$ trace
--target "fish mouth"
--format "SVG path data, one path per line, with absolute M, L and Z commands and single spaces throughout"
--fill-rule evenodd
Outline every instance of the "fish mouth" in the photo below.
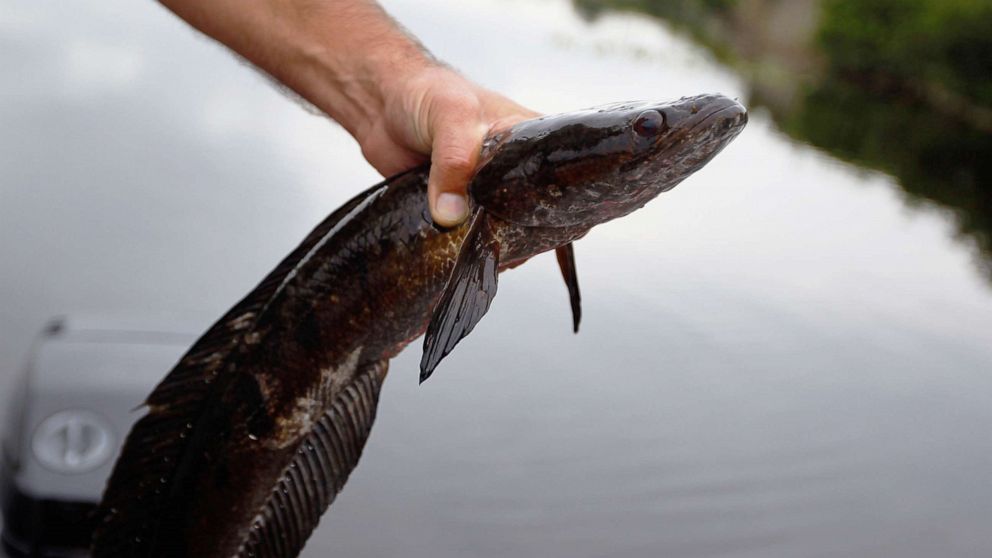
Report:
M 718 94 L 714 95 L 703 95 L 686 100 L 673 108 L 673 134 L 666 136 L 660 136 L 655 151 L 633 158 L 628 165 L 641 164 L 645 159 L 663 157 L 686 157 L 703 154 L 711 156 L 739 134 L 748 121 L 748 111 L 739 101 Z M 692 153 L 683 153 L 686 149 L 691 149 Z
M 688 128 L 694 131 L 700 128 L 718 127 L 721 125 L 727 130 L 743 127 L 748 121 L 748 114 L 747 110 L 741 103 L 736 100 L 725 97 L 721 97 L 713 101 L 714 106 L 700 116 L 694 117 Z M 713 126 L 715 122 L 718 126 Z

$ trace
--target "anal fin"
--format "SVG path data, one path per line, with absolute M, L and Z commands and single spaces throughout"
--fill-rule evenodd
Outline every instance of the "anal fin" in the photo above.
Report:
M 578 333 L 581 316 L 581 300 L 575 263 L 573 244 L 571 242 L 555 249 L 556 255 L 560 269 L 568 290 L 573 320 L 573 332 Z
M 192 481 L 185 473 L 202 457 L 206 440 L 205 420 L 234 376 L 232 364 L 245 344 L 244 337 L 255 330 L 256 322 L 286 283 L 309 258 L 313 252 L 355 214 L 376 200 L 388 186 L 378 184 L 355 197 L 321 222 L 260 284 L 201 336 L 147 398 L 148 413 L 132 427 L 106 486 L 100 506 L 94 513 L 97 523 L 93 536 L 91 554 L 94 558 L 115 558 L 126 556 L 170 555 L 157 544 L 174 539 L 178 523 L 170 520 L 191 496 L 185 487 Z
M 338 393 L 304 439 L 297 453 L 273 489 L 262 511 L 256 518 L 238 554 L 238 558 L 290 558 L 298 556 L 321 516 L 344 486 L 350 473 L 357 464 L 374 422 L 380 389 L 387 372 L 387 361 L 367 363 L 358 370 L 353 380 Z

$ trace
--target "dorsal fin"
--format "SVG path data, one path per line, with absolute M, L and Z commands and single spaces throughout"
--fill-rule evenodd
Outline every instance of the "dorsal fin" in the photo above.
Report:
M 355 197 L 324 220 L 253 290 L 229 311 L 200 338 L 147 398 L 148 413 L 132 427 L 106 487 L 101 504 L 97 511 L 97 526 L 94 533 L 92 551 L 93 557 L 146 556 L 152 554 L 158 519 L 169 501 L 169 490 L 180 467 L 191 438 L 190 433 L 211 403 L 222 391 L 226 378 L 221 376 L 225 362 L 255 325 L 257 318 L 302 264 L 356 212 L 378 197 L 388 186 L 382 182 Z
M 342 489 L 360 457 L 374 421 L 380 388 L 387 372 L 387 360 L 362 366 L 352 381 L 338 393 L 304 439 L 292 461 L 275 485 L 262 511 L 254 520 L 238 554 L 238 558 L 294 558 L 298 555 L 324 512 Z

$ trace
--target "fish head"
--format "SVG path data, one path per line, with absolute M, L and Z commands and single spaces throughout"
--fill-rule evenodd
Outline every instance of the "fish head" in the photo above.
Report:
M 739 102 L 721 95 L 701 95 L 667 103 L 641 102 L 619 103 L 525 121 L 487 138 L 483 148 L 482 163 L 469 187 L 474 202 L 501 219 L 523 226 L 540 227 L 592 226 L 627 214 L 641 207 L 659 194 L 671 189 L 708 162 L 741 132 L 747 121 L 747 111 Z

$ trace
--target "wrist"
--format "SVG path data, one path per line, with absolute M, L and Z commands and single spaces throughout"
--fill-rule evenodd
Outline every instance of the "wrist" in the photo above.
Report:
M 354 79 L 350 80 L 350 88 L 355 96 L 365 99 L 363 111 L 359 115 L 354 130 L 348 129 L 357 137 L 364 131 L 373 127 L 391 111 L 402 106 L 405 110 L 410 108 L 408 97 L 414 83 L 422 76 L 440 66 L 438 62 L 418 45 L 411 42 L 410 44 L 385 46 L 375 49 L 362 58 L 361 67 L 356 70 Z
M 389 103 L 402 93 L 414 77 L 440 64 L 417 41 L 409 36 L 383 13 L 382 18 L 362 31 L 360 39 L 337 36 L 316 39 L 305 58 L 309 60 L 316 81 L 314 95 L 305 97 L 357 138 L 381 119 Z M 356 51 L 355 44 L 362 45 Z

